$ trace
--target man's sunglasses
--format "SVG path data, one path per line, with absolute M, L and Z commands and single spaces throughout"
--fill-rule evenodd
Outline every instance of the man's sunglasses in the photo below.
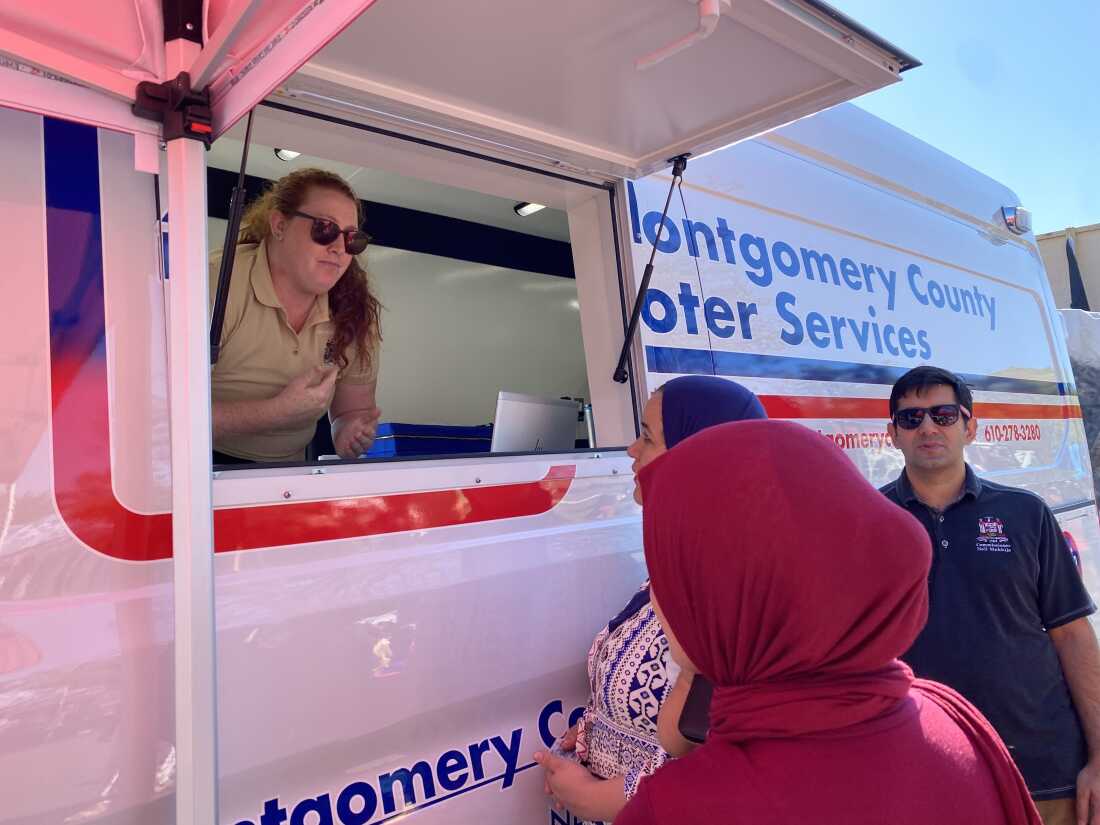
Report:
M 943 404 L 930 407 L 916 407 L 903 409 L 896 412 L 893 419 L 896 426 L 906 430 L 914 430 L 921 426 L 926 414 L 930 416 L 933 423 L 940 427 L 946 427 L 954 425 L 961 415 L 968 420 L 970 416 L 970 411 L 958 404 Z
M 367 248 L 370 238 L 367 233 L 359 229 L 342 229 L 334 222 L 330 220 L 316 217 L 300 211 L 296 211 L 291 214 L 296 217 L 301 217 L 312 221 L 310 236 L 315 243 L 326 246 L 334 242 L 339 236 L 343 235 L 345 251 L 352 256 L 360 254 Z

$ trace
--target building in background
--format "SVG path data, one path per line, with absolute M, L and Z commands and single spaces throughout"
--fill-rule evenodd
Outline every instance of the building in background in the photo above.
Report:
M 1066 308 L 1089 309 L 1100 312 L 1100 222 L 1088 226 L 1076 228 L 1072 227 L 1059 231 L 1036 236 L 1045 269 L 1049 279 L 1057 307 Z M 1075 297 L 1070 274 L 1070 256 L 1067 251 L 1067 242 L 1072 243 L 1080 278 L 1077 288 L 1081 294 Z M 1087 300 L 1087 306 L 1079 299 Z

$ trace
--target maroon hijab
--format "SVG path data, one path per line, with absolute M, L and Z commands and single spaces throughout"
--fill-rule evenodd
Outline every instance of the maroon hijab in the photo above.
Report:
M 883 716 L 909 697 L 914 682 L 910 669 L 896 658 L 908 648 L 926 621 L 930 544 L 926 532 L 914 518 L 879 494 L 831 441 L 798 424 L 775 421 L 749 421 L 712 427 L 690 438 L 643 469 L 640 478 L 647 504 L 643 511 L 645 552 L 654 598 L 687 656 L 715 686 L 711 709 L 711 740 L 736 745 L 750 740 L 796 738 L 839 729 Z M 1010 822 L 1029 822 L 1033 812 L 1027 792 L 1003 745 L 981 715 L 951 690 L 937 686 L 920 694 L 945 708 L 990 765 Z

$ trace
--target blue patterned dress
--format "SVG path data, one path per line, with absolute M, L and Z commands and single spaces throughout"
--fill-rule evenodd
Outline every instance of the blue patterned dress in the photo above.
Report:
M 591 696 L 578 726 L 576 756 L 593 774 L 602 778 L 623 775 L 627 798 L 634 794 L 641 779 L 657 770 L 669 758 L 656 739 L 658 711 L 671 687 L 668 644 L 650 602 L 648 580 L 623 611 L 595 638 L 588 655 L 588 668 Z

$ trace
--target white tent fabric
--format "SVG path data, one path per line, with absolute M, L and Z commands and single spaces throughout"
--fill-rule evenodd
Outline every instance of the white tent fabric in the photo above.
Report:
M 95 67 L 99 72 L 110 73 L 135 81 L 161 79 L 164 73 L 164 50 L 161 5 L 159 0 L 126 0 L 118 2 L 66 3 L 60 9 L 56 3 L 19 3 L 0 8 L 0 41 L 8 51 L 21 42 L 23 51 L 34 53 L 40 63 L 46 58 L 67 74 L 79 67 Z
M 39 77 L 60 78 L 132 102 L 136 85 L 143 81 L 162 82 L 168 79 L 161 0 L 44 0 L 32 3 L 11 3 L 0 7 L 0 55 L 7 57 L 0 66 L 28 73 L 29 66 Z M 226 107 L 227 115 L 214 124 L 218 135 L 356 18 L 374 0 L 204 0 L 201 24 L 205 48 L 195 61 L 195 66 L 210 64 L 205 74 L 216 100 L 226 98 L 262 61 L 264 78 L 247 86 L 251 97 L 247 104 Z

